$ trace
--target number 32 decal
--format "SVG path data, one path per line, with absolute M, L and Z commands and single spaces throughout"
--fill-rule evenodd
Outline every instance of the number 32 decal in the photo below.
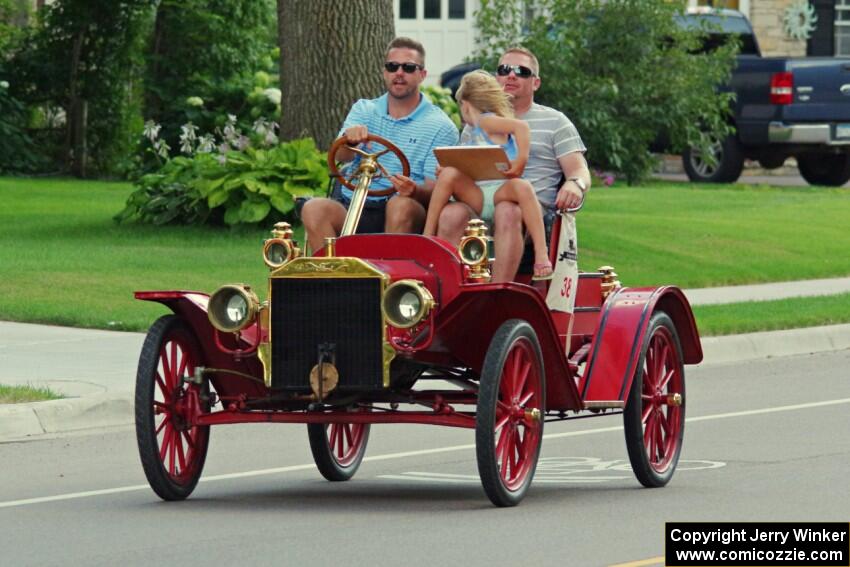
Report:
M 563 285 L 560 291 L 560 295 L 563 297 L 568 298 L 570 295 L 572 284 L 573 277 L 568 277 L 564 279 Z

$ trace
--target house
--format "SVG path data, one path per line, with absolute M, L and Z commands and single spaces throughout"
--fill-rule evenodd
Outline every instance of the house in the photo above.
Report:
M 850 56 L 850 0 L 688 0 L 689 7 L 710 6 L 735 9 L 744 13 L 750 19 L 764 56 Z M 436 84 L 443 71 L 464 60 L 474 49 L 476 39 L 474 15 L 480 6 L 480 0 L 393 0 L 396 34 L 412 37 L 422 42 L 427 50 L 427 66 L 429 74 L 425 84 Z M 794 39 L 786 29 L 786 14 L 794 9 L 798 15 L 801 1 L 804 7 L 811 6 L 817 19 L 808 39 Z

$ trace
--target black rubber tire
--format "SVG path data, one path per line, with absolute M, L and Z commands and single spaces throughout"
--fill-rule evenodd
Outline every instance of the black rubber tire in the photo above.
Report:
M 658 311 L 652 316 L 644 339 L 640 356 L 624 412 L 624 431 L 627 450 L 632 469 L 637 479 L 643 486 L 651 488 L 664 486 L 669 482 L 675 472 L 682 446 L 685 420 L 685 379 L 681 344 L 675 327 L 669 316 L 664 311 Z M 665 457 L 666 465 L 659 471 L 650 462 L 644 437 L 643 416 L 644 405 L 641 394 L 644 390 L 644 366 L 651 343 L 656 334 L 663 336 L 665 341 L 672 347 L 674 357 L 671 370 L 679 373 L 679 382 L 675 389 L 681 396 L 681 404 L 678 408 L 677 419 L 673 419 L 677 428 L 673 439 L 674 447 L 672 452 Z
M 325 479 L 334 482 L 348 481 L 355 475 L 364 457 L 369 438 L 371 425 L 367 424 L 363 425 L 362 439 L 356 453 L 343 464 L 331 450 L 328 434 L 330 426 L 323 424 L 307 424 L 309 443 L 317 468 Z
M 179 442 L 182 448 L 184 439 L 194 433 L 194 442 L 186 445 L 187 465 L 180 475 L 171 475 L 160 457 L 160 442 L 158 438 L 154 404 L 157 390 L 163 392 L 156 379 L 163 349 L 171 341 L 176 341 L 189 355 L 188 373 L 196 366 L 203 366 L 202 352 L 195 336 L 187 324 L 174 314 L 160 317 L 149 329 L 141 351 L 137 373 L 135 397 L 135 417 L 137 444 L 143 469 L 150 486 L 159 497 L 167 501 L 182 500 L 188 497 L 195 488 L 203 470 L 209 442 L 209 426 L 193 428 L 179 434 L 175 443 Z M 209 389 L 206 385 L 200 393 L 201 399 L 201 411 L 209 412 Z M 176 420 L 169 415 L 162 417 L 176 425 Z M 193 385 L 184 385 L 181 391 L 185 392 L 189 388 L 198 388 Z M 169 428 L 164 428 L 162 433 L 164 441 Z
M 542 441 L 545 410 L 545 373 L 539 341 L 532 326 L 524 320 L 512 319 L 503 323 L 494 335 L 486 353 L 480 378 L 476 417 L 476 452 L 479 475 L 486 494 L 493 504 L 500 507 L 516 506 L 525 497 L 534 477 Z M 531 454 L 527 455 L 528 464 L 520 485 L 512 488 L 505 485 L 502 479 L 495 439 L 496 430 L 497 404 L 500 397 L 500 387 L 507 357 L 512 349 L 521 343 L 531 354 L 531 363 L 536 370 L 538 399 L 536 405 L 540 411 L 537 439 L 531 442 Z
M 745 156 L 740 144 L 735 135 L 729 135 L 712 147 L 717 157 L 717 166 L 711 166 L 704 160 L 699 152 L 693 148 L 687 148 L 682 155 L 683 167 L 690 181 L 700 183 L 733 183 L 740 177 L 743 167 Z
M 798 168 L 802 177 L 811 185 L 838 187 L 843 185 L 850 181 L 850 153 L 843 153 L 839 154 L 805 154 L 797 156 Z

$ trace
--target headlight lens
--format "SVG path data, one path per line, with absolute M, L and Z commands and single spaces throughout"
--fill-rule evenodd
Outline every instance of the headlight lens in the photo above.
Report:
M 248 286 L 238 284 L 222 286 L 211 295 L 208 306 L 208 317 L 212 325 L 217 329 L 224 332 L 235 332 L 243 329 L 253 323 L 259 310 L 259 301 L 256 295 Z
M 402 317 L 411 321 L 421 309 L 421 301 L 418 295 L 411 291 L 405 291 L 399 300 L 398 306 L 398 310 Z
M 384 314 L 391 325 L 398 328 L 410 328 L 421 322 L 429 314 L 435 303 L 431 294 L 421 281 L 414 280 L 400 280 L 387 288 L 383 300 Z
M 245 319 L 248 311 L 248 304 L 244 297 L 240 295 L 234 295 L 228 300 L 225 311 L 228 321 L 237 325 Z

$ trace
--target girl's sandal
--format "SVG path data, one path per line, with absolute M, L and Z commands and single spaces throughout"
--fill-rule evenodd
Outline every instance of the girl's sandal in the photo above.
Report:
M 544 263 L 535 263 L 533 266 L 534 275 L 532 277 L 532 281 L 545 281 L 553 279 L 553 268 L 551 262 L 548 261 Z

